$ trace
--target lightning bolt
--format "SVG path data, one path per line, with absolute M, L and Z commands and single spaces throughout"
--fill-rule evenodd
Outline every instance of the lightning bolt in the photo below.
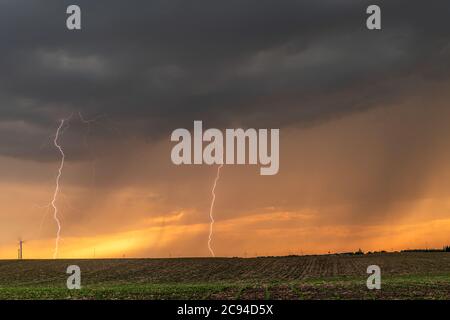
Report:
M 59 243 L 61 239 L 61 222 L 58 216 L 59 210 L 57 204 L 58 196 L 60 195 L 65 196 L 60 193 L 60 182 L 62 175 L 65 163 L 65 154 L 63 149 L 59 142 L 60 137 L 68 126 L 64 127 L 64 125 L 73 117 L 73 113 L 69 117 L 61 120 L 55 134 L 53 138 L 53 143 L 54 147 L 58 150 L 61 156 L 60 164 L 58 169 L 58 173 L 56 177 L 55 188 L 53 195 L 52 200 L 48 205 L 41 207 L 43 208 L 47 208 L 47 210 L 41 221 L 39 232 L 40 235 L 42 227 L 45 218 L 49 212 L 49 208 L 53 208 L 53 217 L 56 223 L 57 227 L 57 231 L 55 241 L 55 247 L 54 251 L 53 258 L 56 259 L 58 255 Z M 102 118 L 106 117 L 106 115 L 100 115 L 92 119 L 85 119 L 81 113 L 82 112 L 78 112 L 78 115 L 82 123 L 88 125 L 88 135 L 90 132 L 90 125 L 95 122 Z M 93 179 L 95 179 L 95 164 L 93 159 Z M 87 134 L 84 139 L 85 140 L 85 144 L 87 147 Z
M 213 230 L 213 225 L 215 221 L 213 216 L 213 212 L 216 196 L 215 191 L 217 184 L 218 181 L 220 177 L 220 171 L 223 166 L 223 164 L 221 164 L 217 169 L 217 173 L 215 178 L 214 183 L 211 194 L 212 194 L 212 200 L 211 202 L 209 214 L 210 218 L 210 225 L 208 243 L 208 248 L 212 256 L 215 257 L 215 254 L 211 246 Z
M 66 121 L 67 121 L 71 118 L 67 119 L 62 119 L 58 128 L 57 129 L 53 142 L 55 147 L 58 149 L 61 155 L 61 159 L 56 178 L 56 184 L 55 189 L 51 203 L 51 205 L 53 208 L 53 216 L 55 221 L 57 225 L 57 232 L 55 242 L 55 247 L 53 256 L 53 260 L 57 258 L 60 238 L 61 229 L 61 225 L 60 221 L 58 217 L 58 208 L 56 204 L 60 188 L 60 181 L 62 174 L 64 166 L 65 160 L 65 154 L 61 146 L 58 141 L 59 141 L 59 137 L 62 129 Z

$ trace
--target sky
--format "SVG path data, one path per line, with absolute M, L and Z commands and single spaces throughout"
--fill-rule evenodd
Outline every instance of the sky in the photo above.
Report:
M 52 142 L 61 119 L 66 119 L 59 141 L 66 156 L 56 203 L 62 227 L 57 258 L 150 257 L 208 256 L 209 211 L 217 166 L 199 165 L 175 166 L 171 161 L 171 132 L 178 128 L 193 129 L 193 120 L 202 120 L 204 128 L 280 128 L 280 170 L 276 176 L 261 176 L 257 165 L 224 165 L 217 185 L 212 245 L 217 256 L 242 256 L 304 254 L 437 247 L 450 244 L 450 105 L 450 27 L 448 23 L 449 1 L 378 0 L 382 13 L 382 31 L 367 31 L 365 10 L 372 1 L 358 0 L 289 1 L 261 0 L 237 1 L 183 0 L 120 1 L 0 0 L 0 258 L 16 258 L 18 239 L 24 239 L 24 258 L 53 258 L 57 228 L 51 205 L 61 154 Z M 72 3 L 81 6 L 83 30 L 69 31 L 66 27 L 66 7 Z

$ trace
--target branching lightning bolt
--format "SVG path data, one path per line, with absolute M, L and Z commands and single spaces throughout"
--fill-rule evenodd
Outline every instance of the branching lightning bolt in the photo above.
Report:
M 209 239 L 208 240 L 208 248 L 212 256 L 215 257 L 215 254 L 211 246 L 213 230 L 213 225 L 215 221 L 213 216 L 213 212 L 216 196 L 215 191 L 217 184 L 218 181 L 220 177 L 220 171 L 223 166 L 223 164 L 221 164 L 217 169 L 217 173 L 215 178 L 214 183 L 212 190 L 212 199 L 209 213 L 210 219 Z
M 61 160 L 60 164 L 56 178 L 56 184 L 55 189 L 51 203 L 51 205 L 53 208 L 53 216 L 55 221 L 57 225 L 57 232 L 55 242 L 55 247 L 53 257 L 55 260 L 57 257 L 60 238 L 61 229 L 61 225 L 60 221 L 58 217 L 58 208 L 56 204 L 60 188 L 60 180 L 63 171 L 65 159 L 65 154 L 61 146 L 58 142 L 61 130 L 63 127 L 66 119 L 62 119 L 58 128 L 57 129 L 53 142 L 54 142 L 54 146 L 58 149 L 61 155 Z
M 47 210 L 42 218 L 39 229 L 39 234 L 40 236 L 45 217 L 50 213 L 50 208 L 54 209 L 53 210 L 53 218 L 57 225 L 57 230 L 55 242 L 55 247 L 54 251 L 53 258 L 56 259 L 58 255 L 59 243 L 61 239 L 61 222 L 58 215 L 59 211 L 57 204 L 58 199 L 59 195 L 64 196 L 60 191 L 60 181 L 63 173 L 65 162 L 65 154 L 63 148 L 59 142 L 61 136 L 68 127 L 64 125 L 69 122 L 73 116 L 73 114 L 66 118 L 61 120 L 54 136 L 52 134 L 53 143 L 54 147 L 60 152 L 61 158 L 56 179 L 55 188 L 51 202 L 44 206 L 36 206 L 39 208 L 47 208 Z M 88 133 L 84 139 L 85 145 L 88 146 L 87 139 L 90 132 L 90 125 L 95 122 L 101 119 L 106 117 L 106 115 L 100 115 L 92 119 L 85 119 L 81 113 L 82 112 L 78 112 L 78 115 L 82 123 L 88 125 Z M 95 158 L 93 161 L 93 181 L 95 178 Z

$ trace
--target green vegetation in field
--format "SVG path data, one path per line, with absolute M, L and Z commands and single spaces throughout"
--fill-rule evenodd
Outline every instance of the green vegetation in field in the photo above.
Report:
M 260 300 L 267 299 L 450 299 L 450 253 L 422 252 L 388 254 L 307 256 L 301 257 L 275 257 L 244 259 L 233 258 L 167 259 L 79 260 L 70 260 L 0 261 L 0 299 L 256 299 Z M 64 270 L 71 264 L 79 265 L 82 271 L 82 290 L 68 290 L 65 286 L 67 275 Z M 378 264 L 382 270 L 382 289 L 371 291 L 366 288 L 367 265 Z

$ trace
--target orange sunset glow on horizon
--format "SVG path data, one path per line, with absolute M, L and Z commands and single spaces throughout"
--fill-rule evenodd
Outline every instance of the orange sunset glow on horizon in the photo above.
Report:
M 224 166 L 216 189 L 215 218 L 212 246 L 217 256 L 236 256 L 321 254 L 354 251 L 393 251 L 416 248 L 440 248 L 450 242 L 450 189 L 449 142 L 445 139 L 447 110 L 436 107 L 436 117 L 426 109 L 413 103 L 390 108 L 382 107 L 344 117 L 304 129 L 286 128 L 281 135 L 280 173 L 274 176 L 260 176 L 256 166 Z M 169 158 L 171 144 L 163 139 L 150 146 L 144 142 L 136 141 L 131 145 L 118 140 L 106 150 L 85 144 L 81 134 L 78 143 L 97 152 L 86 160 L 72 159 L 69 146 L 57 201 L 61 223 L 61 235 L 58 258 L 108 258 L 209 256 L 207 244 L 210 225 L 208 213 L 216 166 L 174 166 Z M 0 185 L 1 193 L 2 244 L 0 248 L 0 258 L 16 259 L 18 238 L 24 239 L 24 259 L 52 259 L 57 228 L 50 204 L 59 162 L 20 160 L 4 157 L 0 160 L 3 168 L 8 168 L 6 179 Z M 412 124 L 423 131 L 419 137 L 408 131 Z M 67 146 L 66 135 L 71 131 L 69 126 L 61 139 L 61 144 Z M 44 148 L 57 158 L 50 141 Z M 404 160 L 391 168 L 388 161 L 396 162 L 399 156 Z

